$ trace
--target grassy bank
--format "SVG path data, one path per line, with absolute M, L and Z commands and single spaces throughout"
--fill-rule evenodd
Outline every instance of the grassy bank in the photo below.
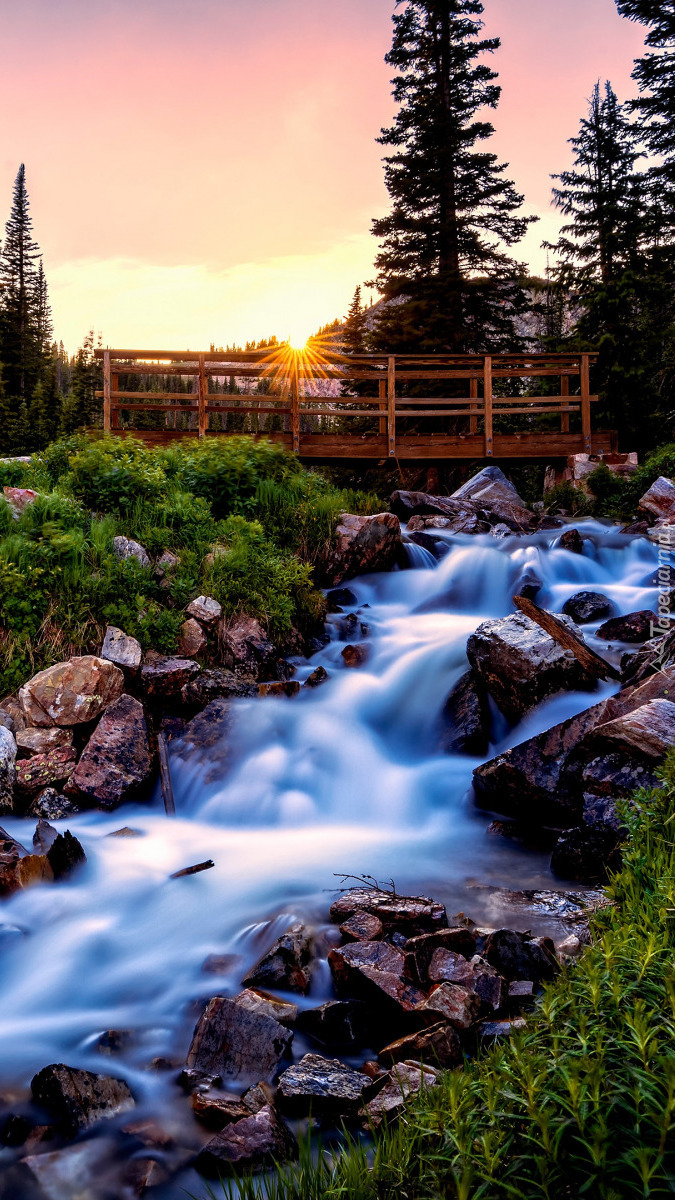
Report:
M 620 1200 L 669 1196 L 675 1192 L 675 975 L 673 925 L 675 914 L 675 752 L 664 771 L 664 789 L 638 795 L 635 810 L 628 815 L 629 837 L 622 870 L 610 887 L 615 906 L 594 918 L 593 945 L 547 989 L 525 1032 L 444 1077 L 442 1085 L 419 1098 L 399 1125 L 376 1138 L 374 1148 L 352 1144 L 343 1155 L 314 1164 L 307 1153 L 300 1167 L 286 1170 L 275 1181 L 247 1181 L 241 1194 L 248 1200 L 467 1200 Z
M 341 511 L 372 512 L 382 507 L 376 496 L 337 489 L 318 474 L 302 469 L 294 457 L 272 444 L 247 438 L 189 441 L 156 450 L 130 440 L 75 437 L 56 443 L 26 464 L 0 464 L 0 484 L 35 489 L 40 496 L 17 518 L 0 494 L 0 696 L 16 688 L 38 669 L 73 654 L 98 652 L 106 624 L 117 625 L 149 647 L 171 654 L 189 601 L 203 592 L 215 596 L 228 614 L 242 610 L 258 618 L 282 650 L 292 644 L 297 632 L 307 636 L 323 613 L 323 601 L 313 582 Z M 154 560 L 169 550 L 179 561 L 162 579 L 133 559 L 120 562 L 113 553 L 113 538 L 119 534 L 139 541 Z

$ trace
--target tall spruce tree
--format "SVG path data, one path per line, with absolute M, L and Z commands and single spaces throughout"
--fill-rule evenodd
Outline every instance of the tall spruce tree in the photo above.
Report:
M 37 293 L 39 274 L 37 264 L 40 258 L 39 248 L 34 240 L 28 194 L 26 189 L 25 166 L 21 164 L 15 181 L 11 212 L 5 228 L 5 238 L 0 259 L 0 336 L 7 392 L 23 400 L 30 396 L 40 376 L 41 352 L 37 309 L 39 301 Z
M 640 96 L 633 106 L 642 118 L 644 136 L 649 149 L 660 161 L 651 170 L 652 178 L 657 179 L 661 186 L 661 202 L 669 211 L 669 223 L 671 235 L 675 224 L 675 7 L 672 0 L 617 0 L 618 11 L 623 15 L 648 26 L 646 42 L 649 52 L 636 61 L 633 76 L 640 89 Z
M 483 5 L 479 0 L 397 0 L 392 47 L 385 60 L 396 70 L 393 95 L 399 108 L 392 126 L 383 130 L 379 142 L 393 150 L 385 159 L 385 181 L 393 203 L 390 214 L 373 222 L 373 233 L 383 242 L 376 258 L 377 285 L 387 299 L 398 303 L 385 306 L 373 340 L 377 346 L 394 350 L 440 350 L 458 352 L 510 346 L 515 344 L 514 316 L 527 305 L 521 285 L 523 270 L 505 251 L 521 239 L 531 219 L 520 213 L 523 198 L 505 175 L 506 166 L 483 146 L 495 132 L 492 124 L 477 115 L 483 110 L 497 107 L 501 90 L 494 81 L 498 76 L 483 59 L 500 47 L 498 38 L 481 38 Z

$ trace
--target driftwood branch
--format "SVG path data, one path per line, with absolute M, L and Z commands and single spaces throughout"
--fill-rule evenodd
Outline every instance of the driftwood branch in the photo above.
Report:
M 164 733 L 160 732 L 157 737 L 161 787 L 165 809 L 167 815 L 175 815 L 175 802 L 171 778 L 167 744 Z
M 584 669 L 592 676 L 599 679 L 621 680 L 621 675 L 612 665 L 595 652 L 562 621 L 555 615 L 539 607 L 531 600 L 521 595 L 517 595 L 512 598 L 518 609 L 536 623 L 564 649 L 571 650 Z
M 184 868 L 171 874 L 169 878 L 174 879 L 180 878 L 197 874 L 210 869 L 215 865 L 213 860 L 207 860 L 207 861 Z

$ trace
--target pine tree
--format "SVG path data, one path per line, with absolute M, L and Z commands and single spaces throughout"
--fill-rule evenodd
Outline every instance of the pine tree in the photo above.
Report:
M 366 347 L 366 328 L 365 311 L 362 301 L 362 292 L 360 284 L 355 290 L 347 315 L 344 322 L 342 339 L 346 352 L 352 354 L 364 354 Z
M 385 159 L 385 181 L 392 200 L 391 214 L 373 222 L 373 232 L 383 243 L 376 259 L 377 285 L 387 299 L 400 302 L 384 306 L 374 341 L 385 349 L 470 351 L 514 344 L 514 313 L 526 304 L 520 281 L 524 270 L 504 250 L 521 240 L 531 219 L 519 214 L 523 199 L 505 176 L 506 166 L 483 146 L 495 132 L 492 124 L 478 116 L 480 111 L 497 108 L 501 90 L 483 57 L 499 48 L 498 38 L 481 38 L 483 4 L 477 0 L 396 0 L 404 10 L 393 15 L 394 41 L 385 61 L 397 70 L 393 82 L 398 111 L 392 126 L 383 130 L 379 142 L 393 150 Z
M 636 61 L 633 77 L 638 84 L 641 94 L 633 106 L 641 115 L 645 138 L 650 151 L 661 160 L 651 171 L 652 178 L 658 180 L 664 193 L 662 197 L 671 211 L 670 227 L 672 232 L 675 216 L 672 211 L 675 207 L 675 10 L 671 0 L 616 0 L 619 12 L 630 19 L 650 26 L 645 40 L 650 52 Z
M 81 429 L 101 424 L 101 405 L 94 392 L 102 386 L 100 365 L 94 357 L 95 334 L 93 329 L 88 332 L 73 362 L 70 390 L 63 403 L 61 426 L 61 433 L 69 434 Z
M 36 310 L 38 278 L 39 249 L 32 235 L 32 221 L 26 187 L 25 168 L 22 164 L 15 180 L 12 209 L 6 225 L 4 245 L 0 257 L 0 331 L 7 392 L 22 399 L 30 396 L 40 374 L 40 349 Z

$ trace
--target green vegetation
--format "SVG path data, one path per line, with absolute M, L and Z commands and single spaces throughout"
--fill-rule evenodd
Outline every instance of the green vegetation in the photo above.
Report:
M 675 442 L 660 447 L 649 453 L 637 470 L 629 477 L 620 477 L 612 473 L 606 465 L 600 464 L 586 479 L 591 494 L 575 488 L 568 482 L 562 483 L 547 492 L 544 498 L 547 510 L 552 513 L 562 508 L 573 515 L 612 518 L 619 520 L 629 520 L 637 518 L 639 500 L 659 476 L 675 479 Z
M 188 601 L 203 592 L 215 596 L 228 615 L 242 610 L 259 619 L 281 648 L 292 644 L 296 631 L 309 637 L 323 614 L 323 601 L 313 582 L 313 570 L 326 555 L 340 511 L 376 511 L 382 506 L 374 495 L 337 490 L 319 475 L 304 471 L 292 456 L 267 442 L 245 438 L 184 442 L 159 451 L 132 440 L 74 437 L 53 444 L 29 464 L 0 464 L 0 486 L 33 487 L 40 495 L 17 519 L 7 501 L 0 497 L 0 695 L 15 689 L 37 670 L 72 654 L 98 652 L 106 624 L 118 625 L 148 648 L 172 653 Z M 112 549 L 117 534 L 135 539 L 155 559 L 170 550 L 179 562 L 162 576 L 132 559 L 118 561 Z
M 225 1195 L 241 1195 L 246 1200 L 463 1200 L 566 1200 L 587 1195 L 595 1200 L 630 1200 L 672 1195 L 675 1188 L 675 970 L 673 913 L 675 909 L 675 755 L 673 751 L 662 773 L 664 787 L 639 793 L 625 813 L 628 835 L 623 867 L 608 889 L 615 905 L 598 913 L 592 923 L 592 944 L 578 962 L 565 968 L 556 983 L 549 985 L 523 1033 L 467 1062 L 463 1071 L 445 1073 L 441 1084 L 412 1103 L 403 1122 L 375 1137 L 374 1147 L 349 1141 L 343 1154 L 314 1161 L 306 1151 L 298 1167 L 284 1169 L 277 1179 L 248 1181 Z

